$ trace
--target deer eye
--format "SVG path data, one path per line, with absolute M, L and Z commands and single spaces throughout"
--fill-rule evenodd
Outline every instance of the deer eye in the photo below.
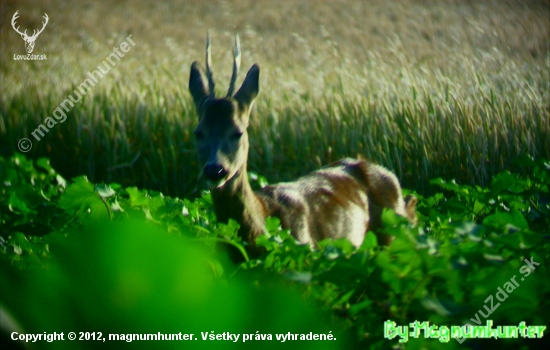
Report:
M 195 130 L 194 133 L 196 139 L 199 140 L 199 141 L 204 139 L 204 133 L 201 131 Z
M 241 136 L 242 138 L 243 132 L 238 131 L 236 132 L 235 132 L 230 136 L 232 140 L 236 141 L 240 140 Z

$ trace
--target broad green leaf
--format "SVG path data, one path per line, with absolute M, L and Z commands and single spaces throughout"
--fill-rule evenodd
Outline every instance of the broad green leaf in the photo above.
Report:
M 482 224 L 492 226 L 498 228 L 504 227 L 508 225 L 511 225 L 520 229 L 529 229 L 527 221 L 519 211 L 515 210 L 511 210 L 510 212 L 500 212 L 487 216 L 484 220 Z
M 56 171 L 51 167 L 50 160 L 47 158 L 40 158 L 36 161 L 36 165 L 42 168 L 47 171 L 49 175 L 56 175 Z
M 94 190 L 94 186 L 89 182 L 85 176 L 81 176 L 74 179 L 72 184 L 69 186 L 61 197 L 59 203 L 59 207 L 69 212 L 74 212 L 80 210 L 81 208 L 89 206 L 93 202 L 100 200 L 98 194 Z
M 130 206 L 147 206 L 149 203 L 149 198 L 147 198 L 147 195 L 141 192 L 135 187 L 128 187 L 130 188 L 126 188 L 126 192 L 129 194 L 130 198 Z
M 504 192 L 521 193 L 529 187 L 527 181 L 520 179 L 516 176 L 507 171 L 499 174 L 494 177 L 491 183 L 490 187 L 493 193 L 496 194 Z
M 28 207 L 26 203 L 17 197 L 16 193 L 14 191 L 10 196 L 8 203 L 10 211 L 14 212 L 18 214 L 27 214 L 36 213 L 36 211 Z
M 276 217 L 269 217 L 267 218 L 266 219 L 266 228 L 268 232 L 274 232 L 279 230 L 280 228 L 280 219 Z

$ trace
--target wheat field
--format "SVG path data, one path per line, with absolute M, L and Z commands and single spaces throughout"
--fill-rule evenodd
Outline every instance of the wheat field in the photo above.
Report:
M 447 0 L 381 1 L 324 0 L 282 1 L 119 1 L 115 3 L 96 1 L 5 1 L 0 2 L 0 155 L 5 156 L 18 152 L 18 140 L 28 137 L 33 143 L 28 157 L 47 157 L 66 178 L 84 174 L 93 182 L 113 182 L 157 190 L 173 196 L 190 196 L 198 193 L 198 170 L 191 133 L 198 120 L 187 87 L 190 64 L 197 59 L 204 65 L 206 31 L 211 30 L 214 69 L 218 95 L 226 91 L 231 73 L 233 34 L 239 33 L 242 47 L 242 70 L 239 82 L 253 62 L 261 66 L 261 87 L 250 127 L 249 169 L 265 176 L 271 182 L 289 180 L 342 157 L 360 155 L 394 170 L 405 187 L 424 194 L 430 191 L 428 179 L 442 177 L 464 183 L 486 185 L 494 173 L 514 167 L 514 159 L 523 154 L 550 159 L 550 1 L 457 1 Z M 136 45 L 68 112 L 66 121 L 53 126 L 39 142 L 30 135 L 106 58 L 129 34 Z M 11 26 L 12 15 L 19 10 L 18 25 L 31 31 L 39 28 L 46 12 L 50 22 L 37 39 L 34 54 L 47 54 L 45 61 L 14 61 L 14 54 L 25 54 L 24 42 Z

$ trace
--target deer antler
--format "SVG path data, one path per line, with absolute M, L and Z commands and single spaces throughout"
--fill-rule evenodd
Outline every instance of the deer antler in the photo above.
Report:
M 26 29 L 25 32 L 21 32 L 19 29 L 19 25 L 16 29 L 16 21 L 19 17 L 18 15 L 18 11 L 15 11 L 17 12 L 13 15 L 11 24 L 15 31 L 21 35 L 22 36 L 27 36 L 26 31 Z
M 235 85 L 240 67 L 241 61 L 240 42 L 238 34 L 235 35 L 234 55 L 234 59 L 233 70 L 229 87 L 227 95 L 227 97 L 232 97 L 233 93 L 235 89 Z
M 211 45 L 210 32 L 209 30 L 207 34 L 206 53 L 206 74 L 208 79 L 209 91 L 209 96 L 213 98 L 215 95 L 215 83 L 213 77 L 212 66 L 211 49 Z

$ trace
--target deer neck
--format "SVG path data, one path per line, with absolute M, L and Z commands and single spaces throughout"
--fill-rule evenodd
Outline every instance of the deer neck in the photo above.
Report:
M 230 219 L 237 221 L 240 225 L 239 233 L 244 240 L 250 242 L 254 242 L 257 237 L 265 232 L 265 219 L 267 216 L 267 209 L 266 205 L 254 192 L 248 180 L 246 164 L 230 179 L 221 187 L 216 188 L 211 192 L 215 212 L 218 221 L 222 222 L 226 222 Z

